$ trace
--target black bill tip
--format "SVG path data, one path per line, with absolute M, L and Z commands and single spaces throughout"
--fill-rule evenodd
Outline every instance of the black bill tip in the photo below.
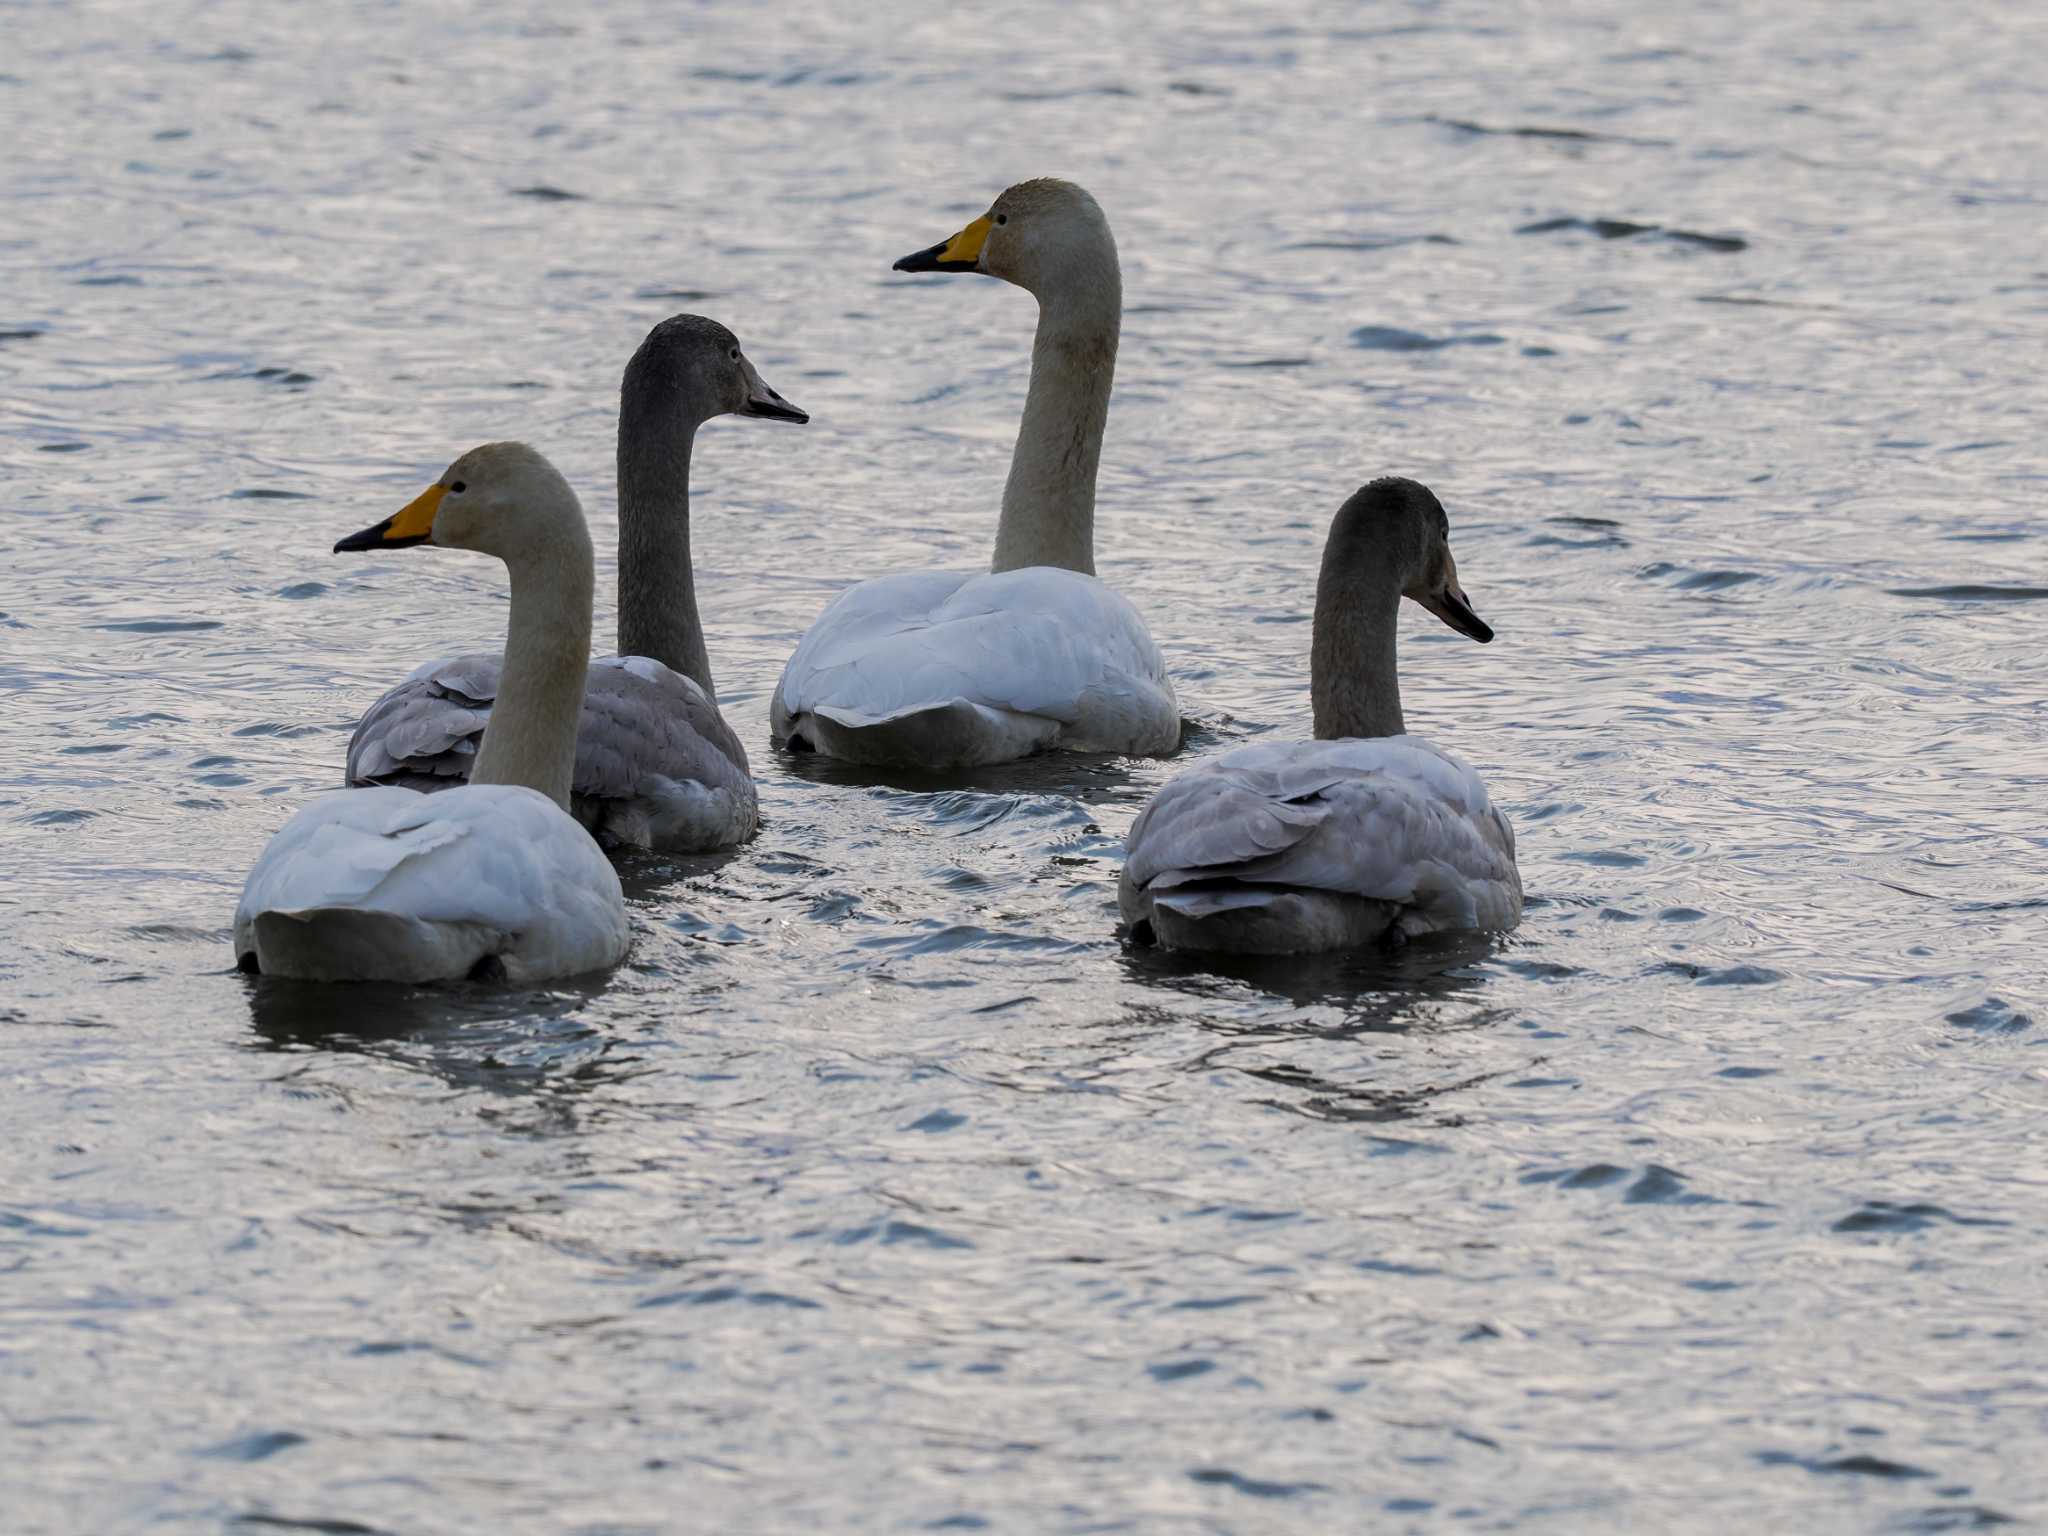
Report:
M 426 542 L 426 535 L 397 538 L 387 536 L 396 518 L 387 518 L 377 524 L 337 541 L 333 548 L 334 553 L 352 552 L 376 549 L 399 548 Z
M 810 419 L 809 414 L 771 391 L 768 397 L 756 396 L 750 398 L 740 414 L 746 416 L 806 425 Z
M 1439 606 L 1433 605 L 1433 611 L 1455 630 L 1482 644 L 1489 643 L 1494 639 L 1494 631 L 1476 614 L 1462 597 L 1447 590 L 1438 600 Z
M 905 256 L 893 263 L 892 270 L 907 273 L 940 272 L 971 272 L 977 270 L 976 261 L 942 260 L 943 254 L 953 242 L 951 238 L 928 248 Z

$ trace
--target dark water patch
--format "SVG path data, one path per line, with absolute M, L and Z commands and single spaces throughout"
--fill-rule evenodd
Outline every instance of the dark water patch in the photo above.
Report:
M 0 342 L 7 342 L 34 339 L 46 333 L 36 329 L 10 329 L 0 328 Z
M 1458 345 L 1489 346 L 1501 344 L 1505 338 L 1493 333 L 1459 334 L 1440 337 L 1392 326 L 1370 325 L 1356 328 L 1350 335 L 1351 344 L 1362 349 L 1400 352 L 1431 351 Z
M 1157 1382 L 1168 1383 L 1189 1379 L 1206 1374 L 1216 1369 L 1216 1361 L 1204 1358 L 1194 1359 L 1148 1365 L 1145 1372 Z
M 823 1304 L 810 1299 L 773 1291 L 748 1291 L 733 1285 L 718 1285 L 670 1292 L 647 1298 L 636 1304 L 639 1309 L 654 1309 L 680 1305 L 695 1306 L 712 1306 L 738 1301 L 749 1305 L 806 1310 L 823 1310 Z
M 23 819 L 28 825 L 57 826 L 76 825 L 95 818 L 98 812 L 76 808 L 48 810 L 32 814 Z
M 1886 1529 L 1907 1533 L 1939 1533 L 1972 1530 L 1984 1530 L 2014 1523 L 2013 1517 L 1982 1505 L 1938 1505 L 1907 1513 L 1895 1519 Z M 1935 1489 L 1937 1494 L 1960 1493 L 1968 1490 Z
M 990 1522 L 981 1516 L 968 1513 L 962 1513 L 944 1517 L 927 1523 L 922 1529 L 936 1531 L 967 1530 L 983 1530 L 989 1528 Z
M 942 1134 L 956 1129 L 968 1123 L 968 1116 L 941 1109 L 932 1111 L 901 1129 L 924 1134 Z
M 1189 1311 L 1205 1311 L 1231 1309 L 1245 1304 L 1258 1302 L 1264 1299 L 1260 1294 L 1245 1293 L 1214 1297 L 1190 1298 L 1171 1303 L 1166 1310 Z
M 872 1241 L 880 1246 L 915 1245 L 939 1251 L 970 1250 L 975 1246 L 969 1241 L 918 1223 L 893 1219 L 880 1223 L 871 1223 L 835 1234 L 831 1240 L 836 1246 L 856 1246 Z
M 255 370 L 248 376 L 256 380 L 286 386 L 302 386 L 316 381 L 316 376 L 297 370 L 278 367 L 264 367 Z
M 87 451 L 91 445 L 82 441 L 60 441 L 38 445 L 37 451 L 49 453 L 69 453 Z
M 529 186 L 510 189 L 510 195 L 551 203 L 584 200 L 583 194 L 548 184 L 535 184 Z
M 191 620 L 163 618 L 112 622 L 84 626 L 92 630 L 156 634 L 216 630 L 224 627 L 224 621 L 206 620 Z
M 1670 147 L 1671 141 L 1611 134 L 1589 130 L 1541 125 L 1490 125 L 1471 120 L 1428 114 L 1423 120 L 1473 136 L 1506 137 L 1574 143 L 1606 143 L 1645 147 Z
M 1669 975 L 1683 978 L 1704 986 L 1758 986 L 1774 984 L 1785 979 L 1784 973 L 1767 967 L 1744 964 L 1717 969 L 1688 962 L 1672 960 L 1658 963 L 1647 970 L 1645 975 Z
M 97 743 L 68 746 L 60 749 L 60 755 L 103 755 L 127 750 L 128 744 L 122 743 Z
M 1729 253 L 1745 250 L 1749 243 L 1746 238 L 1732 235 L 1715 235 L 1617 219 L 1562 216 L 1517 227 L 1514 233 L 1528 235 L 1574 231 L 1591 233 L 1604 240 L 1630 239 L 1647 235 L 1662 240 L 1716 252 Z
M 1600 1162 L 1573 1169 L 1539 1170 L 1522 1175 L 1519 1182 L 1528 1185 L 1555 1183 L 1561 1188 L 1580 1189 L 1605 1187 L 1628 1177 L 1629 1170 L 1615 1165 Z
M 1396 248 L 1415 243 L 1454 246 L 1462 243 L 1452 236 L 1434 232 L 1421 235 L 1356 236 L 1352 237 L 1333 236 L 1308 239 L 1283 245 L 1281 249 L 1289 251 L 1308 251 L 1321 250 L 1367 252 Z
M 79 279 L 79 286 L 106 287 L 141 287 L 144 281 L 138 276 L 130 274 L 100 274 Z
M 2023 1033 L 2035 1026 L 2033 1016 L 1992 995 L 1977 1005 L 1944 1015 L 1946 1022 L 1968 1029 L 1999 1033 Z
M 1665 908 L 1657 914 L 1659 921 L 1674 923 L 1691 923 L 1704 920 L 1708 914 L 1696 908 L 1684 907 Z
M 248 1435 L 203 1449 L 197 1453 L 203 1457 L 248 1462 L 265 1460 L 283 1451 L 308 1442 L 306 1436 L 291 1431 L 274 1431 Z
M 1719 1070 L 1715 1076 L 1733 1080 L 1753 1080 L 1778 1075 L 1780 1069 L 1748 1066 L 1731 1066 Z
M 1023 89 L 998 92 L 1001 99 L 1018 102 L 1046 102 L 1082 99 L 1093 97 L 1132 98 L 1138 94 L 1130 88 L 1117 82 L 1071 88 Z
M 1886 589 L 1888 595 L 1961 601 L 2012 602 L 2048 599 L 2048 587 L 1989 584 L 1959 584 L 1955 585 L 1920 588 Z
M 1960 1216 L 1941 1206 L 1929 1202 L 1898 1203 L 1882 1200 L 1872 1200 L 1835 1223 L 1831 1230 L 1844 1233 L 1887 1232 L 1907 1233 L 1924 1231 L 1939 1225 L 2002 1228 L 2012 1223 L 2001 1218 Z
M 636 291 L 634 295 L 636 300 L 693 303 L 719 297 L 718 291 L 686 288 L 664 288 L 646 287 Z
M 1189 1468 L 1188 1477 L 1198 1484 L 1225 1487 L 1247 1496 L 1270 1500 L 1290 1498 L 1307 1493 L 1326 1491 L 1326 1485 L 1310 1481 L 1296 1482 L 1267 1481 L 1246 1476 L 1227 1468 L 1213 1467 Z
M 308 580 L 289 585 L 279 590 L 276 596 L 289 600 L 303 600 L 320 596 L 332 589 L 326 584 L 316 580 Z
M 1311 366 L 1314 360 L 1307 357 L 1279 357 L 1238 361 L 1221 361 L 1218 366 L 1227 369 L 1240 370 L 1290 369 Z
M 1624 1202 L 1630 1204 L 1666 1204 L 1689 1205 L 1717 1203 L 1713 1197 L 1688 1189 L 1684 1176 L 1660 1165 L 1650 1164 L 1624 1194 Z
M 1780 1451 L 1755 1452 L 1755 1460 L 1767 1467 L 1793 1466 L 1817 1474 L 1873 1477 L 1891 1480 L 1905 1480 L 1929 1477 L 1933 1474 L 1920 1468 L 1867 1454 L 1856 1454 L 1834 1458 L 1811 1458 Z
M 1175 80 L 1167 82 L 1167 90 L 1172 93 L 1193 96 L 1226 97 L 1234 95 L 1234 91 L 1229 87 L 1188 80 Z
M 1676 576 L 1677 580 L 1671 584 L 1680 590 L 1696 592 L 1718 592 L 1766 579 L 1762 573 L 1729 568 L 1692 570 L 1666 562 L 1653 562 L 1638 569 L 1635 574 L 1641 579 L 1659 581 Z
M 313 499 L 310 493 L 302 493 L 266 487 L 241 488 L 230 493 L 228 499 L 243 500 L 300 500 Z
M 1593 865 L 1602 867 L 1625 868 L 1642 866 L 1648 862 L 1645 856 L 1612 850 L 1569 851 L 1558 856 L 1564 861 Z
M 230 1523 L 240 1526 L 320 1533 L 320 1536 L 392 1536 L 385 1529 L 346 1519 L 322 1517 L 290 1517 L 261 1512 L 236 1515 Z
M 326 727 L 306 723 L 258 722 L 235 729 L 232 734 L 237 737 L 267 737 L 277 739 L 296 739 L 325 733 Z

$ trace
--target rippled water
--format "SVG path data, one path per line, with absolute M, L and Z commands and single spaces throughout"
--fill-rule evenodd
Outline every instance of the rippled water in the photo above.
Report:
M 174 3 L 16 10 L 0 66 L 0 448 L 8 534 L 0 595 L 0 1483 L 11 1531 L 1268 1530 L 1943 1531 L 2048 1518 L 2048 965 L 2043 534 L 2048 10 L 1976 0 L 1950 6 L 1519 4 L 839 7 L 270 6 Z M 1024 174 L 1089 184 L 1120 237 L 1129 307 L 1102 482 L 1101 568 L 1151 616 L 1195 725 L 1189 757 L 1307 726 L 1306 622 L 1323 528 L 1348 490 L 1384 471 L 1423 478 L 1449 506 L 1462 577 L 1501 640 L 1479 649 L 1415 611 L 1403 623 L 1409 723 L 1474 761 L 1518 825 L 1531 910 L 1514 936 L 1364 961 L 1208 969 L 1123 949 L 1114 934 L 1118 842 L 1166 764 L 1040 761 L 965 782 L 878 783 L 768 750 L 766 696 L 795 638 L 842 583 L 904 564 L 984 560 L 1026 371 L 1031 300 L 997 283 L 889 273 Z M 716 423 L 697 446 L 696 550 L 717 675 L 761 774 L 765 831 L 730 859 L 633 865 L 634 956 L 614 977 L 536 994 L 284 989 L 233 974 L 226 927 L 244 869 L 291 809 L 335 779 L 352 718 L 414 662 L 500 633 L 502 576 L 477 559 L 338 560 L 325 552 L 476 440 L 525 435 L 564 465 L 610 550 L 616 377 L 649 324 L 681 308 L 723 319 L 813 426 Z

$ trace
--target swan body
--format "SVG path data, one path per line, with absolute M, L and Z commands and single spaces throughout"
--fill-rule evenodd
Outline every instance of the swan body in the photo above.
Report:
M 1513 830 L 1469 765 L 1419 738 L 1404 735 L 1378 739 L 1259 743 L 1237 749 L 1171 780 L 1145 809 L 1129 835 L 1119 897 L 1127 920 L 1147 922 L 1166 947 L 1281 953 L 1358 947 L 1396 929 L 1406 937 L 1439 930 L 1489 930 L 1513 927 L 1522 906 Z
M 1094 198 L 1070 183 L 1041 179 L 1012 186 L 959 235 L 895 263 L 901 271 L 974 271 L 1003 278 L 1031 291 L 1040 303 L 1029 392 L 1004 494 L 990 573 L 916 572 L 886 576 L 850 587 L 827 607 L 787 663 L 771 704 L 772 734 L 790 747 L 859 762 L 958 768 L 1005 762 L 1050 749 L 1164 756 L 1180 744 L 1180 719 L 1171 679 L 1137 609 L 1094 576 L 1093 525 L 1096 478 L 1120 328 L 1121 287 L 1114 240 Z
M 904 572 L 858 584 L 834 601 L 803 640 L 786 668 L 771 708 L 771 725 L 778 738 L 803 740 L 827 755 L 856 761 L 901 762 L 948 768 L 1009 761 L 1048 749 L 1164 755 L 1178 745 L 1181 719 L 1160 653 L 1129 601 L 1094 578 L 1054 567 L 1030 567 L 996 573 Z
M 689 469 L 695 433 L 703 422 L 724 413 L 801 423 L 809 418 L 763 382 L 727 328 L 701 316 L 677 315 L 655 326 L 627 366 L 622 382 L 618 448 L 620 545 L 619 654 L 591 664 L 580 720 L 571 810 L 603 845 L 698 853 L 744 843 L 758 828 L 757 796 L 744 747 L 718 710 L 696 602 L 689 539 Z M 361 719 L 348 746 L 346 783 L 391 784 L 432 792 L 463 780 L 483 739 L 497 693 L 498 657 L 473 653 L 425 664 L 379 699 Z
M 1158 793 L 1130 829 L 1118 903 L 1134 937 L 1179 949 L 1278 954 L 1349 949 L 1389 937 L 1453 930 L 1497 931 L 1515 927 L 1523 908 L 1513 829 L 1477 774 L 1460 759 L 1405 731 L 1395 667 L 1396 615 L 1406 595 L 1482 644 L 1493 637 L 1459 587 L 1441 504 L 1416 482 L 1388 478 L 1362 488 L 1339 513 L 1326 549 L 1316 608 L 1312 669 L 1316 740 L 1246 745 L 1178 776 Z
M 630 938 L 619 877 L 585 828 L 567 813 L 589 644 L 594 563 L 580 505 L 547 460 L 521 444 L 491 444 L 466 454 L 402 512 L 335 545 L 338 552 L 431 543 L 494 554 L 510 569 L 512 593 L 506 653 L 496 691 L 496 717 L 469 770 L 470 782 L 433 795 L 393 786 L 324 794 L 302 809 L 269 841 L 247 878 L 233 923 L 237 961 L 245 970 L 315 981 L 374 980 L 408 982 L 484 977 L 530 982 L 604 968 L 624 958 Z
M 321 981 L 372 979 L 412 983 L 489 975 L 519 984 L 602 969 L 624 956 L 628 922 L 617 873 L 587 832 L 536 790 L 512 785 L 466 785 L 436 796 L 394 787 L 329 791 L 300 810 L 273 838 L 247 880 L 234 922 L 235 951 L 265 973 Z
M 688 851 L 716 849 L 744 842 L 758 825 L 757 798 L 744 748 L 713 700 L 694 680 L 644 656 L 612 656 L 591 661 L 579 719 L 572 813 L 602 845 Z M 497 695 L 502 658 L 479 653 L 424 664 L 375 703 L 356 728 L 347 757 L 347 781 L 355 785 L 388 784 L 429 792 L 461 782 L 470 771 Z

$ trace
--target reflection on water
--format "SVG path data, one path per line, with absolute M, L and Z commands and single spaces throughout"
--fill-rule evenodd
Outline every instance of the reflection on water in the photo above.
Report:
M 2043 17 L 2028 6 L 1534 10 L 1496 5 L 1009 9 L 663 8 L 614 0 L 575 13 L 339 8 L 311 41 L 296 15 L 237 3 L 25 12 L 0 63 L 7 231 L 0 248 L 0 454 L 13 528 L 0 595 L 0 1121 L 0 1319 L 9 1531 L 522 1528 L 794 1530 L 1484 1528 L 1572 1531 L 1951 1530 L 2048 1519 L 2033 1338 L 2048 1205 L 2030 1169 L 2048 1094 L 2041 427 Z M 1173 763 L 1058 757 L 960 778 L 878 774 L 772 748 L 766 700 L 798 636 L 845 584 L 899 568 L 984 564 L 1028 365 L 1031 301 L 1000 283 L 905 281 L 888 267 L 1025 174 L 1084 180 L 1115 222 L 1128 300 L 1099 496 L 1099 570 L 1144 612 L 1176 674 L 1190 760 L 1308 729 L 1307 624 L 1327 521 L 1363 480 L 1403 472 L 1444 498 L 1464 579 L 1500 639 L 1482 651 L 1414 616 L 1401 645 L 1410 726 L 1473 762 L 1516 823 L 1529 911 L 1514 935 L 1311 960 L 1203 964 L 1122 943 L 1114 894 L 1123 834 Z M 613 975 L 544 989 L 298 987 L 234 974 L 226 927 L 245 869 L 293 808 L 336 781 L 352 721 L 405 667 L 496 641 L 504 589 L 484 561 L 352 566 L 325 552 L 472 441 L 529 438 L 568 473 L 610 558 L 618 371 L 651 323 L 683 308 L 715 314 L 815 416 L 804 435 L 707 427 L 693 465 L 693 545 L 714 663 L 763 788 L 760 837 L 725 856 L 625 860 L 635 949 Z

